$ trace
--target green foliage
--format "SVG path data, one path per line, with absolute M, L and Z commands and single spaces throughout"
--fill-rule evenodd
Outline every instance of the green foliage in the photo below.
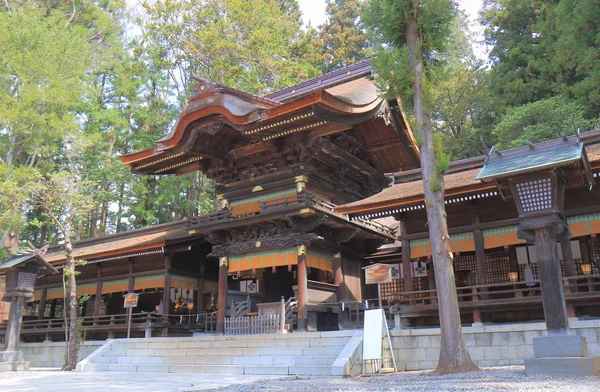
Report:
M 542 1 L 514 0 L 491 0 L 486 3 L 483 19 L 486 24 L 486 41 L 493 47 L 490 55 L 494 66 L 490 72 L 490 91 L 504 102 L 505 106 L 518 106 L 559 95 L 574 99 L 586 109 L 585 114 L 588 119 L 595 118 L 600 110 L 600 93 L 597 87 L 600 83 L 600 39 L 599 32 L 600 8 L 595 0 L 578 1 L 572 0 Z
M 335 69 L 350 65 L 358 61 L 369 57 L 370 51 L 367 45 L 366 36 L 363 29 L 360 12 L 361 6 L 361 1 L 357 0 L 327 0 L 325 10 L 328 20 L 320 27 L 319 36 L 322 47 L 322 53 L 323 71 L 328 72 Z
M 162 69 L 168 69 L 182 99 L 189 88 L 189 74 L 194 73 L 201 77 L 254 93 L 265 93 L 316 75 L 316 68 L 304 61 L 296 49 L 302 39 L 298 6 L 291 2 L 282 3 L 276 0 L 259 0 L 255 1 L 233 0 L 181 1 L 159 0 L 144 3 L 145 17 L 137 19 L 144 32 L 144 39 L 159 52 L 163 60 Z
M 577 126 L 582 129 L 589 129 L 594 121 L 585 119 L 585 107 L 577 102 L 559 96 L 538 101 L 514 108 L 510 108 L 507 113 L 498 124 L 494 127 L 493 132 L 499 148 L 510 148 L 525 145 L 527 141 L 537 142 L 559 137 L 561 133 L 572 134 L 573 130 L 571 116 L 572 114 Z
M 375 45 L 373 67 L 377 73 L 380 86 L 391 96 L 401 96 L 408 110 L 412 109 L 412 100 L 413 92 L 411 86 L 413 82 L 408 61 L 408 54 L 406 46 L 406 23 L 407 17 L 414 18 L 419 34 L 421 50 L 419 54 L 423 57 L 426 77 L 424 81 L 425 85 L 432 87 L 427 81 L 444 63 L 443 59 L 448 47 L 448 40 L 456 13 L 451 0 L 428 0 L 415 2 L 407 0 L 372 0 L 364 7 L 363 18 L 368 34 L 368 38 Z M 425 91 L 426 96 L 433 96 L 432 91 Z

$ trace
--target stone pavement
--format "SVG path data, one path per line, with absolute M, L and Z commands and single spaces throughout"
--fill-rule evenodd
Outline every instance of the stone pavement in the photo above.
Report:
M 116 391 L 139 392 L 185 392 L 208 390 L 255 382 L 261 380 L 281 380 L 287 377 L 279 376 L 225 375 L 175 374 L 135 373 L 115 372 L 64 372 L 54 369 L 35 369 L 25 372 L 12 372 L 0 373 L 0 392 L 107 392 Z

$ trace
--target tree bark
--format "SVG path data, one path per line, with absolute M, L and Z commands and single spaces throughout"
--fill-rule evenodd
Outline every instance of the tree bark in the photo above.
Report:
M 453 256 L 450 248 L 444 201 L 444 190 L 443 175 L 436 172 L 436 154 L 434 146 L 433 132 L 428 105 L 424 92 L 424 83 L 425 77 L 421 46 L 415 13 L 407 18 L 406 29 L 406 36 L 409 66 L 413 79 L 413 98 L 414 112 L 421 141 L 421 163 L 427 214 L 437 292 L 441 335 L 440 357 L 435 373 L 443 374 L 473 371 L 478 369 L 471 359 L 464 341 L 458 304 L 453 266 Z
M 68 371 L 72 370 L 76 367 L 78 350 L 78 335 L 78 303 L 76 293 L 76 267 L 75 260 L 72 254 L 73 248 L 68 232 L 64 231 L 63 234 L 65 238 L 65 245 L 66 267 L 69 272 L 68 276 L 69 288 L 69 319 L 68 332 L 67 353 L 64 365 L 63 370 Z

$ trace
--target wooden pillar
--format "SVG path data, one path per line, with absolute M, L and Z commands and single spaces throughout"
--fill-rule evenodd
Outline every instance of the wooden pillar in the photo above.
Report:
M 204 312 L 204 302 L 203 300 L 204 296 L 205 280 L 204 276 L 205 272 L 205 268 L 204 263 L 200 263 L 200 277 L 197 282 L 198 290 L 196 305 L 196 313 L 200 314 Z
M 535 230 L 535 242 L 542 296 L 543 306 L 547 329 L 549 335 L 567 334 L 568 327 L 567 312 L 556 243 L 556 237 L 551 233 L 552 228 L 547 227 Z
M 129 265 L 128 276 L 129 274 L 128 283 L 128 292 L 130 293 L 134 292 L 135 283 L 134 268 L 134 264 L 135 260 L 132 256 L 128 259 L 129 261 Z
M 478 229 L 473 231 L 474 242 L 475 246 L 476 266 L 476 271 L 479 285 L 487 285 L 487 270 L 485 254 L 484 238 L 483 234 L 481 230 Z
M 227 288 L 228 266 L 228 257 L 220 257 L 219 260 L 218 290 L 217 320 L 216 332 L 220 334 L 224 334 L 224 325 L 227 302 Z
M 42 290 L 41 288 L 41 294 L 39 307 L 38 312 L 38 319 L 43 319 L 44 317 L 46 304 L 47 288 L 43 288 Z
M 562 253 L 563 257 L 564 267 L 564 273 L 566 277 L 571 277 L 577 275 L 575 263 L 573 256 L 571 247 L 570 242 L 570 233 L 565 231 L 559 238 Z
M 15 296 L 17 297 L 12 297 L 8 320 L 5 335 L 5 342 L 4 351 L 17 351 L 17 347 L 20 339 L 20 335 L 23 309 L 25 305 L 25 300 L 23 296 Z
M 333 284 L 338 286 L 342 284 L 343 282 L 342 260 L 342 256 L 340 252 L 337 252 L 333 257 L 332 263 L 333 265 Z
M 94 317 L 98 317 L 100 313 L 101 304 L 102 300 L 102 265 L 99 263 L 96 264 L 97 272 L 96 292 L 95 295 L 94 308 L 93 315 Z
M 308 325 L 307 324 L 307 290 L 308 292 L 307 283 L 306 246 L 302 245 L 297 247 L 298 253 L 297 265 L 298 295 L 298 322 L 297 326 L 298 330 L 303 331 L 307 330 Z
M 170 311 L 170 297 L 171 275 L 171 264 L 172 254 L 165 254 L 165 262 L 164 277 L 163 300 L 162 298 L 163 306 L 163 312 L 166 322 L 168 319 L 168 315 Z
M 411 252 L 410 245 L 410 241 L 403 239 L 401 242 L 402 260 L 403 278 L 403 282 L 404 292 L 413 292 L 412 271 L 411 259 L 410 256 Z M 407 234 L 408 234 L 405 220 L 404 222 L 402 219 L 399 223 L 400 232 L 401 238 Z

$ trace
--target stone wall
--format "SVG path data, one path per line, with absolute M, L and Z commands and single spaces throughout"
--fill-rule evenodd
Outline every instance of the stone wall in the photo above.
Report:
M 463 327 L 464 338 L 472 359 L 480 366 L 497 366 L 523 364 L 524 359 L 533 358 L 533 338 L 548 334 L 544 323 L 525 323 L 521 324 L 487 325 Z M 393 348 L 397 364 L 399 370 L 412 370 L 435 369 L 439 357 L 440 335 L 439 327 L 428 329 L 415 329 L 395 330 L 391 331 Z M 600 320 L 580 320 L 570 319 L 571 333 L 585 337 L 586 339 L 590 356 L 600 356 Z
M 30 361 L 30 367 L 55 367 L 60 368 L 64 363 L 65 354 L 66 350 L 66 346 L 64 342 L 44 342 L 40 343 L 21 343 L 19 346 L 19 350 L 23 352 L 26 361 Z M 105 341 L 87 341 L 81 344 L 78 355 L 78 361 L 83 359 L 105 343 Z

